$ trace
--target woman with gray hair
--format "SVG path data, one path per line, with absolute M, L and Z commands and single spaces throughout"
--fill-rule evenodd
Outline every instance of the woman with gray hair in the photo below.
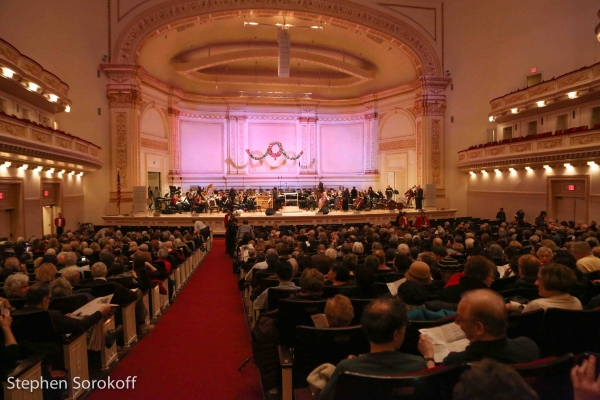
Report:
M 541 265 L 546 265 L 552 263 L 553 258 L 554 254 L 552 250 L 549 247 L 543 246 L 537 250 L 536 255 L 539 260 Z
M 50 292 L 52 298 L 64 297 L 68 296 L 72 294 L 72 289 L 71 285 L 67 279 L 61 277 L 56 279 L 50 283 Z
M 24 298 L 28 289 L 29 275 L 21 273 L 17 273 L 8 276 L 4 284 L 4 291 L 7 298 Z

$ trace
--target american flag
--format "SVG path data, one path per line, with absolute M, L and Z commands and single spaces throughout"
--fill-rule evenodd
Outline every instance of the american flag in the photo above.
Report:
M 122 199 L 121 192 L 120 176 L 120 172 L 118 172 L 117 181 L 117 207 L 120 207 L 121 199 Z

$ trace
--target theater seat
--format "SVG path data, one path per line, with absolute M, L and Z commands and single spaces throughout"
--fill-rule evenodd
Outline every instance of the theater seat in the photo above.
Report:
M 460 366 L 440 367 L 419 371 L 415 373 L 391 376 L 376 376 L 349 372 L 345 372 L 339 376 L 335 391 L 335 400 L 359 400 L 368 399 L 387 400 L 410 399 L 424 399 L 451 400 L 454 386 L 459 380 L 462 370 Z
M 541 350 L 542 356 L 561 356 L 568 353 L 579 354 L 585 352 L 595 352 L 600 351 L 600 310 L 569 310 L 553 308 L 547 309 L 542 322 L 538 344 Z
M 570 376 L 570 371 L 574 364 L 574 359 L 573 354 L 568 353 L 560 357 L 550 357 L 529 363 L 517 364 L 511 365 L 521 376 L 537 393 L 541 400 L 569 400 L 573 399 L 573 389 Z

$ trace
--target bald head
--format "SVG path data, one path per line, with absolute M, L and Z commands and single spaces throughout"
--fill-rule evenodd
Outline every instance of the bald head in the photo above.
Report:
M 507 324 L 507 313 L 504 300 L 500 295 L 493 291 L 488 289 L 479 289 L 466 292 L 463 296 L 460 303 L 463 307 L 467 315 L 461 315 L 461 319 L 473 319 L 482 324 L 485 329 L 485 333 L 491 337 L 496 338 L 505 336 Z

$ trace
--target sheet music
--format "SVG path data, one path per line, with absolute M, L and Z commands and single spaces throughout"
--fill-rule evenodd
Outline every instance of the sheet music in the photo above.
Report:
M 74 311 L 71 315 L 71 317 L 82 319 L 86 316 L 92 315 L 95 312 L 100 310 L 103 306 L 110 305 L 111 298 L 115 295 L 111 294 L 111 295 L 96 298 L 86 304 L 80 308 Z

